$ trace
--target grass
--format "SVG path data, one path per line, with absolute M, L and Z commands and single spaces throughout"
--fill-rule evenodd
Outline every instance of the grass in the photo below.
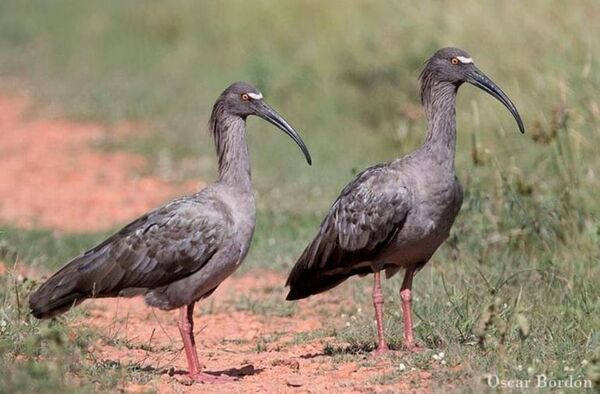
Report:
M 115 390 L 123 379 L 130 381 L 146 381 L 149 374 L 141 375 L 130 366 L 124 366 L 101 360 L 92 363 L 83 362 L 89 358 L 87 347 L 98 338 L 98 334 L 93 330 L 81 327 L 76 329 L 69 328 L 69 323 L 78 312 L 56 322 L 39 321 L 29 314 L 26 307 L 27 294 L 37 285 L 33 281 L 15 275 L 9 274 L 0 277 L 0 356 L 0 367 L 3 372 L 0 376 L 0 393 L 58 393 L 107 392 Z
M 0 226 L 0 261 L 4 261 L 10 266 L 23 263 L 42 269 L 53 270 L 58 268 L 71 258 L 83 252 L 105 238 L 109 233 L 104 232 L 80 234 L 60 233 L 42 229 L 24 230 L 15 228 L 8 225 Z
M 50 2 L 23 1 L 0 2 L 0 85 L 4 91 L 27 89 L 36 98 L 33 115 L 55 108 L 73 118 L 98 121 L 110 126 L 124 119 L 140 120 L 150 129 L 149 138 L 132 138 L 113 147 L 142 153 L 151 159 L 150 172 L 161 172 L 166 162 L 173 172 L 181 161 L 199 158 L 195 177 L 214 178 L 213 149 L 205 127 L 214 98 L 234 79 L 256 82 L 267 98 L 301 132 L 313 154 L 315 166 L 307 168 L 293 143 L 261 121 L 249 120 L 250 145 L 259 209 L 255 243 L 242 270 L 249 272 L 258 267 L 286 272 L 314 233 L 322 216 L 341 188 L 363 167 L 404 154 L 419 146 L 425 125 L 419 110 L 416 78 L 422 63 L 438 46 L 455 45 L 467 49 L 480 67 L 511 96 L 524 118 L 528 133 L 521 137 L 507 112 L 487 96 L 470 87 L 461 88 L 457 108 L 459 135 L 456 167 L 466 191 L 465 202 L 450 238 L 414 282 L 417 338 L 428 347 L 445 352 L 445 366 L 431 358 L 431 353 L 404 358 L 405 366 L 376 380 L 381 383 L 397 381 L 413 367 L 431 370 L 436 381 L 454 381 L 453 388 L 477 390 L 488 372 L 514 379 L 541 372 L 555 378 L 581 374 L 599 381 L 600 355 L 600 221 L 597 139 L 600 135 L 600 76 L 597 72 L 600 6 L 591 0 L 574 3 L 535 0 L 528 2 L 469 1 L 461 6 L 425 0 L 414 6 L 392 1 L 365 2 L 348 7 L 336 2 L 188 2 L 76 2 L 61 0 Z M 0 258 L 53 269 L 78 252 L 90 247 L 105 234 L 56 235 L 46 230 L 22 231 L 6 225 L 1 235 Z M 13 340 L 2 352 L 3 366 L 15 373 L 0 380 L 0 391 L 18 391 L 19 387 L 39 388 L 42 377 L 58 391 L 77 390 L 61 379 L 63 367 L 73 368 L 74 362 L 47 361 L 18 371 L 10 362 L 22 351 Z M 347 325 L 335 330 L 337 339 L 361 350 L 373 345 L 374 329 L 369 296 L 370 280 L 349 280 L 355 304 Z M 397 293 L 400 280 L 385 281 L 387 337 L 399 346 L 402 328 Z M 8 322 L 28 323 L 22 336 L 41 336 L 42 326 L 26 317 L 7 314 L 15 304 L 6 297 L 1 310 Z M 65 360 L 60 350 L 46 350 L 50 360 Z

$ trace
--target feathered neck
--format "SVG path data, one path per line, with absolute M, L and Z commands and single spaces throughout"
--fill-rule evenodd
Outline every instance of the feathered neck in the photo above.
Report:
M 453 83 L 437 80 L 433 72 L 428 72 L 427 66 L 420 78 L 421 80 L 421 99 L 427 122 L 427 131 L 424 143 L 421 148 L 422 151 L 427 152 L 427 156 L 436 162 L 454 172 L 454 163 L 456 147 L 456 126 L 455 111 L 456 95 L 458 87 Z
M 251 191 L 251 173 L 249 156 L 246 137 L 245 122 L 245 118 L 235 115 L 230 114 L 226 111 L 222 101 L 218 100 L 214 106 L 209 123 L 209 128 L 213 137 L 218 157 L 218 168 L 219 176 L 218 181 L 229 185 L 241 187 Z

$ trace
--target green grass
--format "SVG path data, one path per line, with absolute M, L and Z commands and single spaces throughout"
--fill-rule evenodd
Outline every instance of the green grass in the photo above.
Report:
M 10 269 L 15 264 L 27 263 L 27 264 L 43 270 L 53 270 L 58 268 L 73 257 L 90 248 L 105 238 L 109 233 L 105 231 L 96 233 L 82 234 L 61 233 L 43 229 L 25 230 L 5 225 L 0 227 L 0 260 L 8 264 Z
M 214 149 L 205 128 L 214 99 L 232 80 L 248 80 L 258 85 L 268 100 L 301 132 L 314 157 L 314 167 L 307 167 L 293 142 L 262 121 L 250 119 L 248 128 L 259 209 L 255 241 L 243 269 L 246 273 L 258 267 L 285 271 L 290 268 L 340 189 L 362 168 L 415 150 L 423 137 L 424 121 L 418 109 L 417 76 L 424 60 L 439 46 L 454 45 L 467 49 L 480 67 L 506 91 L 522 113 L 528 132 L 522 137 L 506 109 L 473 87 L 461 88 L 457 108 L 459 136 L 456 166 L 467 196 L 450 238 L 414 282 L 417 338 L 426 346 L 445 353 L 446 366 L 431 358 L 433 352 L 404 359 L 405 371 L 396 370 L 377 379 L 381 383 L 398 381 L 412 367 L 431 370 L 437 382 L 451 381 L 458 390 L 477 390 L 488 372 L 507 378 L 526 377 L 529 368 L 556 378 L 581 373 L 599 381 L 600 339 L 600 216 L 597 141 L 600 136 L 600 75 L 595 71 L 600 54 L 600 8 L 596 2 L 531 1 L 527 2 L 468 1 L 458 5 L 425 0 L 417 5 L 393 1 L 363 2 L 349 6 L 340 2 L 278 2 L 274 1 L 172 2 L 143 1 L 57 2 L 9 1 L 0 2 L 0 87 L 5 91 L 27 89 L 36 99 L 31 117 L 55 107 L 72 118 L 105 122 L 110 137 L 111 126 L 124 119 L 141 120 L 149 129 L 149 137 L 134 137 L 110 147 L 144 153 L 151 161 L 148 171 L 178 173 L 182 160 L 197 160 L 197 172 L 186 170 L 184 176 L 215 177 Z M 7 226 L 1 235 L 0 256 L 53 269 L 106 234 L 55 235 L 48 231 L 21 231 Z M 335 328 L 335 335 L 356 350 L 373 346 L 374 330 L 369 295 L 370 279 L 349 281 L 356 302 L 349 327 Z M 402 341 L 398 292 L 400 279 L 385 281 L 387 337 L 398 346 Z M 38 372 L 27 369 L 11 381 L 1 380 L 0 392 L 26 381 Z M 62 391 L 67 390 L 51 364 L 41 364 Z M 14 356 L 16 349 L 10 347 L 1 354 L 4 365 Z M 365 357 L 333 347 L 345 357 Z M 35 324 L 29 335 L 42 335 Z
M 141 371 L 138 365 L 122 365 L 118 362 L 106 360 L 94 360 L 86 348 L 100 338 L 97 332 L 87 328 L 69 328 L 71 320 L 77 313 L 61 318 L 57 321 L 40 321 L 30 316 L 26 305 L 27 295 L 36 285 L 35 281 L 9 274 L 0 277 L 0 370 L 0 393 L 56 393 L 113 392 L 123 380 L 131 381 L 136 383 L 148 381 L 149 374 Z

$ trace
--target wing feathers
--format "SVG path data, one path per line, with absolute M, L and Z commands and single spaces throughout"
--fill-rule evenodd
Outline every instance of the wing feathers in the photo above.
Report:
M 298 260 L 291 272 L 286 283 L 291 288 L 287 299 L 298 299 L 327 290 L 342 282 L 349 276 L 364 272 L 366 268 L 358 265 L 372 258 L 397 234 L 410 208 L 411 196 L 408 190 L 386 164 L 367 169 L 352 182 L 344 188 L 324 219 L 317 235 Z
M 128 293 L 128 289 L 135 289 L 134 294 L 143 290 L 161 287 L 185 277 L 199 270 L 215 253 L 223 238 L 230 237 L 233 226 L 229 209 L 218 199 L 201 198 L 197 194 L 195 199 L 183 199 L 172 202 L 136 220 L 94 248 L 74 259 L 44 283 L 30 298 L 30 306 L 35 317 L 51 317 L 63 311 L 89 297 L 115 296 Z

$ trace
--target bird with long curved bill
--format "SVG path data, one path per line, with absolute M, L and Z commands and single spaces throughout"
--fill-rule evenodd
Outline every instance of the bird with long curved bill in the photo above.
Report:
M 310 154 L 301 138 L 288 122 L 264 102 L 262 94 L 251 84 L 237 82 L 228 87 L 220 96 L 214 105 L 210 122 L 210 129 L 216 145 L 219 177 L 217 182 L 192 195 L 175 200 L 140 217 L 98 245 L 72 260 L 52 276 L 30 296 L 29 303 L 32 314 L 38 318 L 51 318 L 90 298 L 144 295 L 147 305 L 164 310 L 180 309 L 178 327 L 183 340 L 190 378 L 200 382 L 207 382 L 231 379 L 227 376 L 219 376 L 203 372 L 198 359 L 193 331 L 193 311 L 195 302 L 211 295 L 219 285 L 239 267 L 248 252 L 255 226 L 255 200 L 251 184 L 249 155 L 246 140 L 246 118 L 252 115 L 260 117 L 275 125 L 293 139 L 303 152 L 307 162 L 311 164 Z
M 523 123 L 515 106 L 502 90 L 476 67 L 470 55 L 458 48 L 445 48 L 439 50 L 427 61 L 421 74 L 421 99 L 427 122 L 426 137 L 421 147 L 407 156 L 366 169 L 344 188 L 322 222 L 315 238 L 306 248 L 293 268 L 286 283 L 290 287 L 287 300 L 298 300 L 329 290 L 355 275 L 363 276 L 374 273 L 374 283 L 372 296 L 377 324 L 378 344 L 375 355 L 388 351 L 383 328 L 383 297 L 380 280 L 381 270 L 389 278 L 403 268 L 405 272 L 400 292 L 403 311 L 405 347 L 410 350 L 418 350 L 414 339 L 411 308 L 413 277 L 430 259 L 439 246 L 448 238 L 450 230 L 461 207 L 463 196 L 462 187 L 455 174 L 456 123 L 455 118 L 455 101 L 458 88 L 465 82 L 475 85 L 499 100 L 513 115 L 521 132 L 525 132 Z

